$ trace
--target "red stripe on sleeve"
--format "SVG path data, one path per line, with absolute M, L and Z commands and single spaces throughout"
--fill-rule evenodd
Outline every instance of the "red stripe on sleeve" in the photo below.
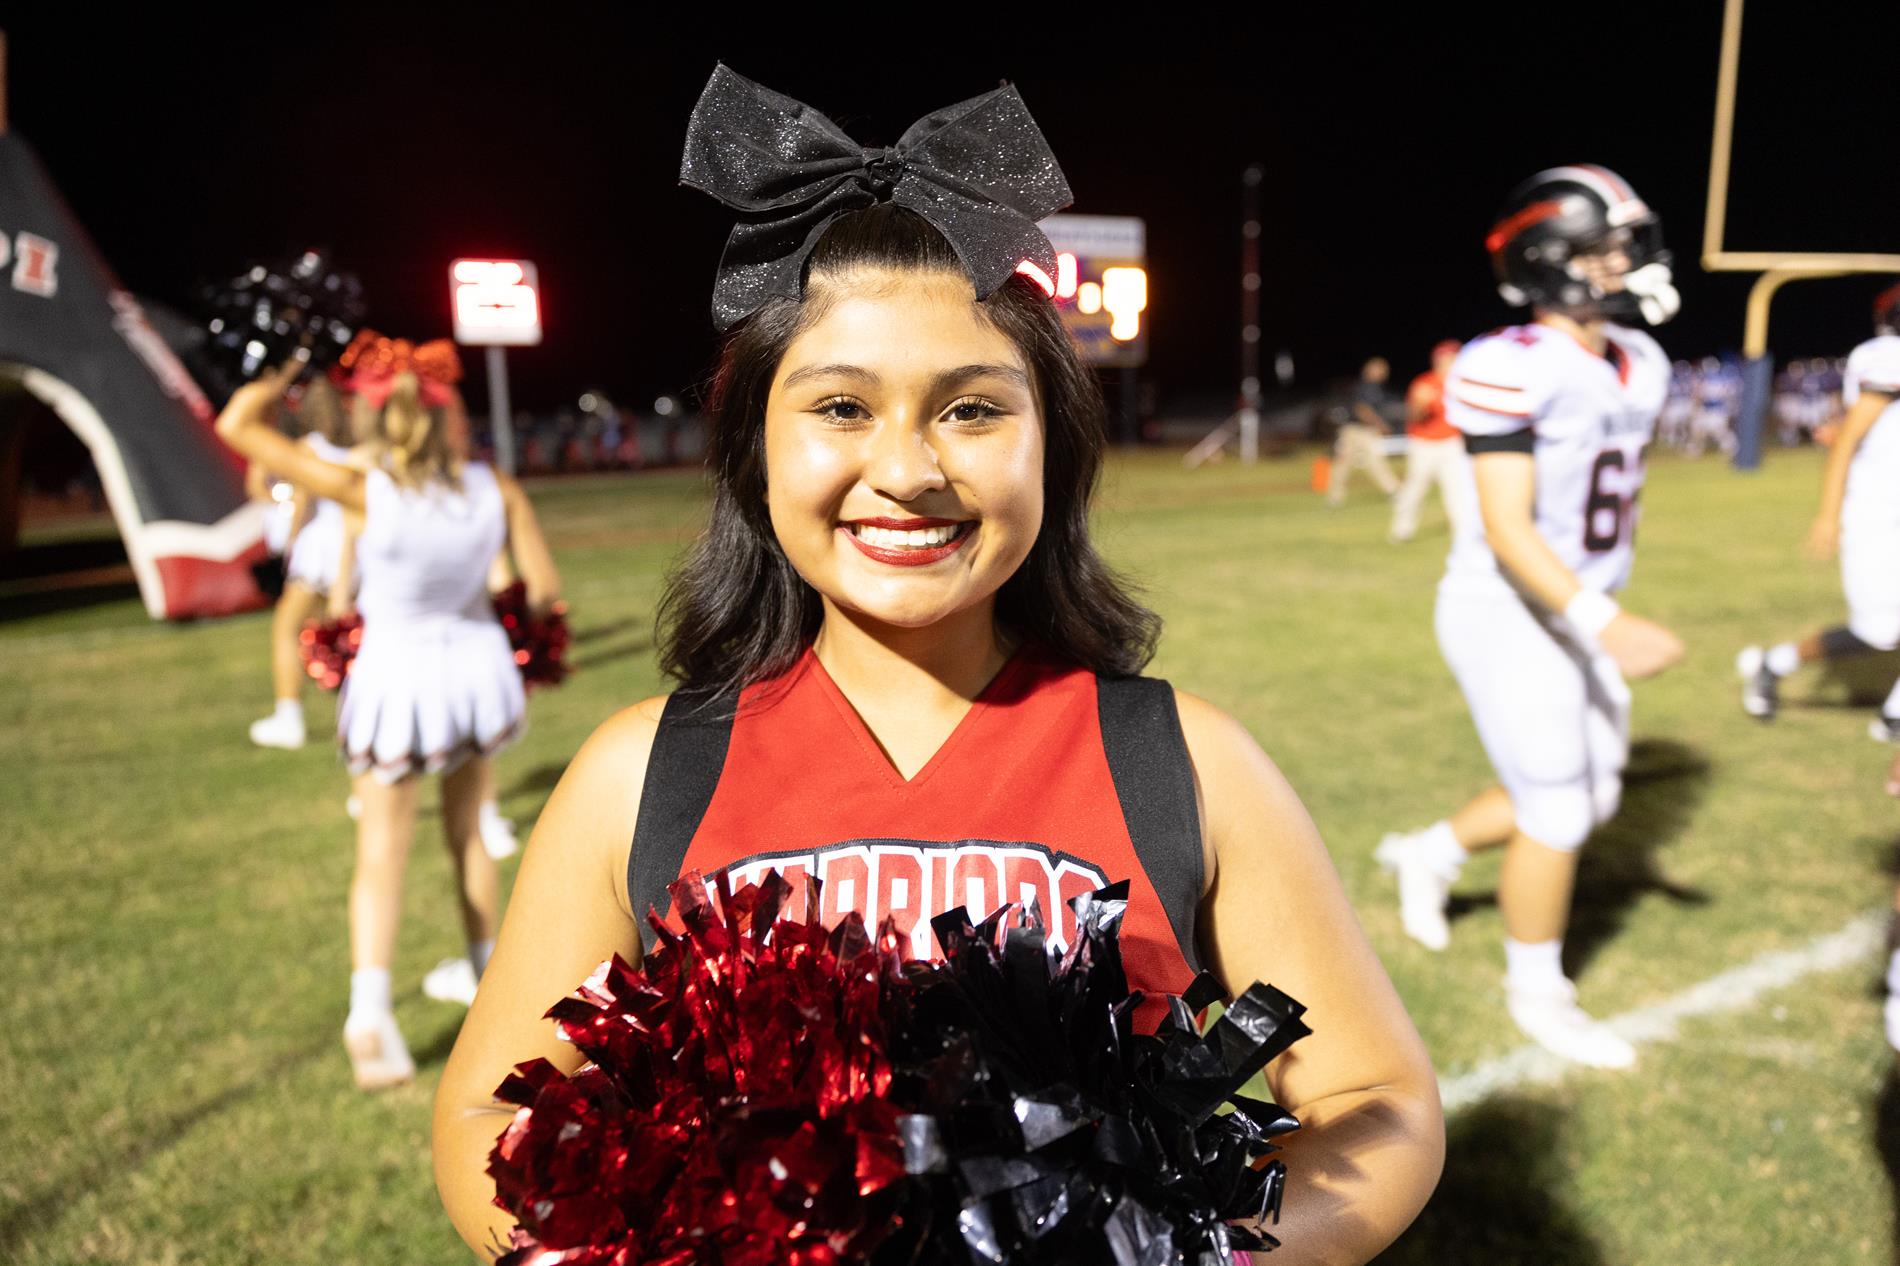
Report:
M 1465 406 L 1495 415 L 1521 419 L 1532 417 L 1531 411 L 1518 411 L 1503 409 L 1469 400 L 1455 392 L 1453 397 Z

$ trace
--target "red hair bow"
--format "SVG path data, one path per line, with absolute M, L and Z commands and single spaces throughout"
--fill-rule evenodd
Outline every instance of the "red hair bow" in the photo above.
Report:
M 405 339 L 391 339 L 365 328 L 339 357 L 338 366 L 349 373 L 346 388 L 378 409 L 386 402 L 396 376 L 405 372 L 414 374 L 419 381 L 421 401 L 428 408 L 446 407 L 452 397 L 451 387 L 462 378 L 461 364 L 453 343 L 446 339 L 436 339 L 417 345 Z

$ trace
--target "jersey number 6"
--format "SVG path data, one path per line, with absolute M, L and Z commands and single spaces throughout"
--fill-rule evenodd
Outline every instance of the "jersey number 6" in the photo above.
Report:
M 1592 468 L 1588 494 L 1584 509 L 1584 546 L 1591 553 L 1602 553 L 1615 549 L 1633 529 L 1635 503 L 1642 481 L 1641 455 L 1631 460 L 1623 450 L 1611 448 L 1600 452 Z

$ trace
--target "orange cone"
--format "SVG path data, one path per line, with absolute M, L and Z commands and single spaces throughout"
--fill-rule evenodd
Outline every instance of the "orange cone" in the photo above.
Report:
M 1332 459 L 1327 454 L 1314 458 L 1311 469 L 1310 482 L 1311 490 L 1317 493 L 1325 493 L 1329 487 Z

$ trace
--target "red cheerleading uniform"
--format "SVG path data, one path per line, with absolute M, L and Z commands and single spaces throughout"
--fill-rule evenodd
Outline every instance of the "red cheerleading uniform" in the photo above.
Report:
M 1153 678 L 1108 679 L 1025 646 L 1003 667 L 928 763 L 906 782 L 809 648 L 785 676 L 744 689 L 736 706 L 687 690 L 671 696 L 656 739 L 629 861 L 629 894 L 636 912 L 669 907 L 665 886 L 684 872 L 728 873 L 735 888 L 776 868 L 796 885 L 813 872 L 822 880 L 822 919 L 828 925 L 854 909 L 872 926 L 891 916 L 917 958 L 938 954 L 929 920 L 960 905 L 977 921 L 1004 903 L 1037 900 L 1054 938 L 1069 944 L 1075 930 L 1069 899 L 1126 878 L 1131 885 L 1120 941 L 1132 988 L 1180 994 L 1200 969 L 1194 921 L 1204 878 L 1192 776 L 1170 686 Z

